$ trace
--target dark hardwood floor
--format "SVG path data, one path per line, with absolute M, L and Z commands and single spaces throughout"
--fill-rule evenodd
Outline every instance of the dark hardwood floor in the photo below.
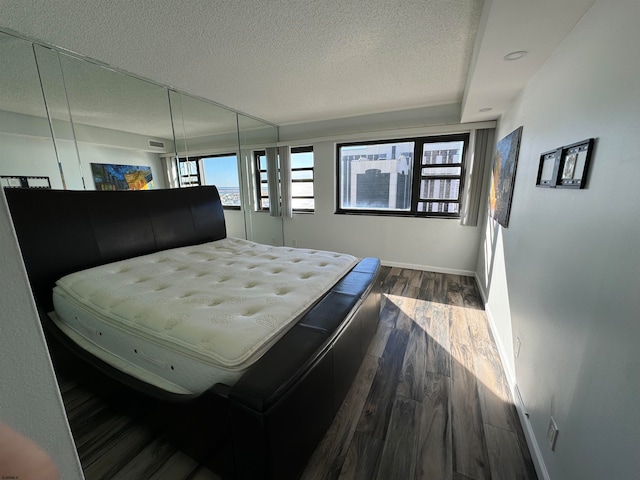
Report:
M 384 267 L 378 286 L 383 294 L 379 328 L 357 377 L 334 422 L 307 465 L 302 479 L 359 479 L 508 480 L 537 478 L 474 280 L 469 277 Z M 186 404 L 171 404 L 154 401 L 123 388 L 90 370 L 60 362 L 58 366 L 60 384 L 72 431 L 87 480 L 114 478 L 127 479 L 215 479 L 233 476 L 226 461 L 231 455 L 229 439 L 215 435 L 217 418 L 210 417 L 212 399 Z

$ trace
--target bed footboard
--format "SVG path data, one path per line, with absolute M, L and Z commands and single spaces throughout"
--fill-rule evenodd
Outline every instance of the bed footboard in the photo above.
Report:
M 331 424 L 357 373 L 378 326 L 380 295 L 374 288 L 380 267 L 378 259 L 368 258 L 363 260 L 231 388 L 228 394 L 230 408 L 237 477 L 241 479 L 295 479 L 301 474 L 309 458 Z

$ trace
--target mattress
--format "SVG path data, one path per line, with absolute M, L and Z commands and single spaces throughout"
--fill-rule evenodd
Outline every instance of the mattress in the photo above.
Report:
M 318 300 L 358 262 L 354 256 L 326 251 L 269 246 L 235 238 L 227 238 L 213 242 L 168 250 L 96 267 L 68 275 L 58 280 L 53 291 L 54 311 L 51 316 L 58 327 L 80 346 L 109 364 L 141 380 L 174 393 L 198 394 L 218 383 L 233 385 L 246 369 L 258 359 Z

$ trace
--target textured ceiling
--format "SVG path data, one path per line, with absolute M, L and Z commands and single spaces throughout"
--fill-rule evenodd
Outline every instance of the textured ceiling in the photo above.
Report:
M 538 0 L 532 8 L 526 0 L 415 0 L 396 2 L 385 0 L 215 0 L 52 0 L 46 1 L 0 0 L 1 28 L 98 60 L 114 67 L 280 125 L 450 104 L 471 104 L 474 111 L 487 99 L 497 105 L 510 99 L 542 63 L 584 13 L 594 0 Z M 537 53 L 526 67 L 503 72 L 502 55 L 521 48 Z M 551 28 L 542 29 L 539 19 L 560 18 Z M 490 86 L 499 77 L 503 95 Z M 495 109 L 483 118 L 496 118 L 501 109 Z M 506 25 L 507 36 L 499 31 Z M 525 7 L 527 15 L 517 15 Z M 512 24 L 501 24 L 503 18 Z

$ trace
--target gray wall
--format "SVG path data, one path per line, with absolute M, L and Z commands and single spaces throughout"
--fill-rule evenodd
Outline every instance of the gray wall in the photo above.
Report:
M 39 319 L 33 301 L 3 193 L 0 191 L 0 249 L 2 256 L 0 283 L 0 348 L 2 354 L 2 365 L 0 369 L 0 421 L 33 440 L 51 455 L 59 470 L 61 478 L 73 480 L 83 478 L 75 447 L 68 424 Z M 3 475 L 17 475 L 18 472 L 0 471 Z
M 599 0 L 527 86 L 500 121 L 498 140 L 522 124 L 524 128 L 509 228 L 503 230 L 492 219 L 486 220 L 476 273 L 487 298 L 487 309 L 512 380 L 516 385 L 531 419 L 526 424 L 551 478 L 565 480 L 640 479 L 639 445 L 640 441 L 640 360 L 637 343 L 640 338 L 640 198 L 638 182 L 640 175 L 640 28 L 640 3 L 636 0 Z M 587 188 L 581 191 L 535 188 L 540 153 L 591 137 L 598 138 Z M 560 431 L 555 452 L 549 448 L 545 436 L 550 416 L 554 416 Z M 514 359 L 514 338 L 522 339 L 521 354 Z

